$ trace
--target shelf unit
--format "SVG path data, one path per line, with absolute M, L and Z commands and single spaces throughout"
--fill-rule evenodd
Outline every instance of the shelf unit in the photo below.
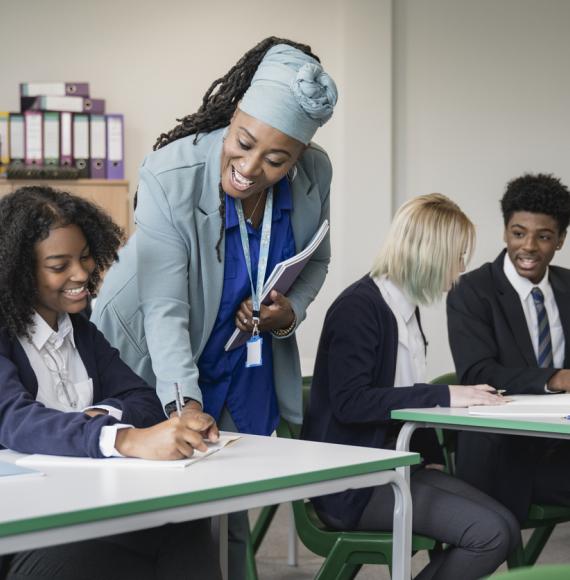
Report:
M 95 203 L 105 210 L 119 226 L 123 227 L 127 235 L 131 232 L 131 216 L 129 194 L 129 182 L 124 180 L 88 179 L 66 180 L 16 180 L 0 179 L 0 196 L 10 193 L 21 187 L 32 185 L 46 185 L 56 189 L 77 195 Z

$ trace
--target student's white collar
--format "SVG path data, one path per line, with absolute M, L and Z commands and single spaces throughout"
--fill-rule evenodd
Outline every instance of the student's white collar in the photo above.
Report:
M 75 348 L 73 328 L 69 314 L 65 313 L 61 313 L 58 317 L 58 330 L 54 331 L 44 319 L 34 310 L 31 332 L 30 330 L 32 344 L 40 351 L 48 341 L 52 344 L 55 349 L 59 348 L 67 336 Z
M 533 288 L 538 287 L 544 294 L 550 290 L 550 284 L 548 278 L 549 271 L 547 266 L 545 274 L 541 281 L 536 284 L 532 283 L 530 280 L 519 275 L 507 251 L 504 257 L 503 268 L 505 275 L 519 296 L 522 301 L 526 301 Z

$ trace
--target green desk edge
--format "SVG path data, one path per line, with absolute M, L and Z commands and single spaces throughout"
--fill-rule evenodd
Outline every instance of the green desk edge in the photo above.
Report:
M 451 415 L 435 415 L 423 412 L 420 409 L 416 410 L 396 410 L 391 412 L 391 418 L 396 420 L 429 423 L 435 425 L 450 425 L 483 427 L 534 432 L 550 432 L 554 434 L 570 434 L 570 421 L 566 421 L 559 423 L 555 423 L 536 421 L 529 422 L 522 419 L 511 418 L 507 419 L 498 417 L 468 416 L 459 417 Z
M 123 503 L 103 507 L 93 508 L 64 513 L 17 520 L 0 524 L 0 538 L 26 533 L 36 532 L 55 528 L 106 520 L 167 509 L 199 504 L 205 502 L 221 500 L 293 487 L 393 469 L 419 463 L 421 458 L 416 452 L 403 457 L 383 459 L 354 465 L 328 469 L 296 475 L 274 478 L 257 482 L 245 483 L 150 499 Z

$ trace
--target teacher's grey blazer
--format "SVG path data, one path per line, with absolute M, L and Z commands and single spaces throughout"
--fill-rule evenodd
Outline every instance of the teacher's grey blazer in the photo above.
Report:
M 196 363 L 207 342 L 214 325 L 222 294 L 225 257 L 222 244 L 222 263 L 218 262 L 215 249 L 220 232 L 219 191 L 221 152 L 224 130 L 220 129 L 202 136 L 193 144 L 194 136 L 182 138 L 148 155 L 141 168 L 136 215 L 137 230 L 119 254 L 119 260 L 107 273 L 93 311 L 92 319 L 135 372 L 155 387 L 164 406 L 173 400 L 173 382 L 179 382 L 183 395 L 202 402 Z M 297 163 L 297 175 L 291 184 L 293 207 L 291 219 L 297 253 L 306 246 L 324 219 L 329 219 L 329 197 L 332 169 L 328 155 L 312 142 Z M 295 334 L 283 339 L 273 338 L 274 381 L 282 417 L 299 424 L 302 420 L 301 375 Z M 324 282 L 330 259 L 330 240 L 328 234 L 288 293 L 299 325 L 305 317 L 307 309 Z

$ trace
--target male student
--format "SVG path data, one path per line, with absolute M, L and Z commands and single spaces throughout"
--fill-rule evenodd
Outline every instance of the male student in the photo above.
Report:
M 506 247 L 495 260 L 463 276 L 448 296 L 447 305 L 449 339 L 459 381 L 464 385 L 486 383 L 505 390 L 507 394 L 541 394 L 554 397 L 553 393 L 570 390 L 570 270 L 549 265 L 555 254 L 563 246 L 570 217 L 570 191 L 557 177 L 544 174 L 526 174 L 508 183 L 501 205 L 505 225 L 504 236 Z M 531 502 L 570 505 L 570 441 L 478 433 L 461 432 L 458 439 L 457 475 L 494 497 L 510 508 L 521 522 L 525 520 Z

